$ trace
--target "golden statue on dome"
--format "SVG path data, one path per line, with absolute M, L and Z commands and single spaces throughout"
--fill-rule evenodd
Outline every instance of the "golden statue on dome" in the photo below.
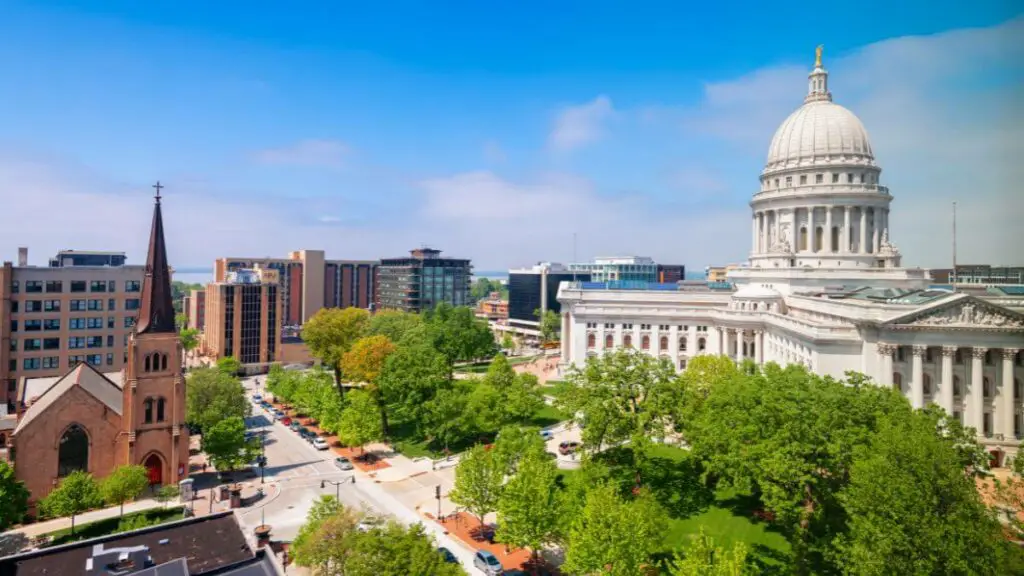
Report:
M 823 45 L 818 45 L 815 50 L 815 67 L 818 68 L 822 66 L 822 61 Z

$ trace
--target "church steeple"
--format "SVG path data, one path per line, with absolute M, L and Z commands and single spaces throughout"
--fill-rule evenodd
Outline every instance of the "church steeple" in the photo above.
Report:
M 160 190 L 164 187 L 158 182 L 153 186 L 156 190 L 155 203 L 144 279 L 142 288 L 141 303 L 137 325 L 137 334 L 152 333 L 176 333 L 171 287 L 170 269 L 168 265 L 162 220 Z

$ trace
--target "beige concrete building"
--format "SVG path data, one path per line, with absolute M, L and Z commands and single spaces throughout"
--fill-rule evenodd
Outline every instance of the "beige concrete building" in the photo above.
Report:
M 0 400 L 0 405 L 12 403 L 20 378 L 59 376 L 79 362 L 87 362 L 101 372 L 120 371 L 126 359 L 126 344 L 140 306 L 140 291 L 145 272 L 145 266 L 118 264 L 124 261 L 124 253 L 63 251 L 45 267 L 27 265 L 27 250 L 20 249 L 18 266 L 6 261 L 0 269 Z M 88 265 L 96 262 L 107 262 L 115 265 Z
M 282 301 L 277 270 L 258 267 L 250 270 L 237 270 L 226 273 L 226 281 L 209 283 L 206 289 L 205 329 L 203 335 L 203 353 L 214 358 L 235 357 L 250 371 L 262 371 L 272 363 L 280 361 L 282 324 Z
M 188 318 L 188 327 L 196 329 L 201 332 L 205 329 L 206 297 L 206 291 L 193 289 L 185 298 L 183 309 Z

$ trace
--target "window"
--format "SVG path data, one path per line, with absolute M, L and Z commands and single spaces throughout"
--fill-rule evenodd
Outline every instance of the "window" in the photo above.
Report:
M 18 321 L 16 320 L 11 320 L 10 323 L 10 328 L 11 332 L 17 332 L 18 330 Z
M 19 301 L 15 300 L 11 300 L 10 303 L 10 312 L 15 313 L 19 312 Z
M 31 280 L 25 282 L 24 293 L 41 293 L 43 290 L 43 283 L 40 281 L 35 281 Z
M 113 316 L 108 316 L 107 321 L 107 328 L 112 330 L 115 326 L 115 317 Z
M 106 365 L 108 366 L 112 366 L 113 364 L 113 353 L 107 353 L 106 358 Z
M 43 311 L 48 312 L 61 311 L 61 300 L 45 300 L 43 303 Z
M 42 339 L 25 339 L 23 345 L 23 349 L 26 351 L 36 351 L 42 349 Z
M 626 348 L 631 348 L 632 346 L 631 335 L 625 335 L 623 339 L 623 346 Z
M 165 406 L 166 402 L 164 398 L 159 398 L 157 401 L 157 405 L 156 418 L 158 422 L 163 422 L 165 419 Z
M 927 374 L 923 374 L 922 380 L 923 386 L 923 393 L 927 396 L 932 394 L 931 376 Z
M 860 179 L 859 179 L 861 184 L 865 183 L 865 175 L 864 173 L 860 173 Z
M 85 318 L 71 318 L 69 321 L 69 329 L 74 330 L 84 329 L 86 320 Z
M 605 349 L 610 349 L 614 347 L 614 343 L 613 336 L 609 334 L 605 336 L 605 343 L 604 345 Z
M 705 351 L 706 349 L 706 342 L 705 338 L 699 338 L 698 341 L 698 351 Z
M 166 371 L 167 369 L 167 355 L 165 354 L 161 354 L 160 357 L 160 370 L 162 371 Z
M 22 366 L 24 370 L 35 370 L 40 369 L 41 365 L 41 358 L 24 358 L 23 361 L 23 366 Z
M 114 345 L 114 336 L 112 335 L 108 335 L 107 338 L 107 347 L 113 347 Z
M 79 363 L 84 362 L 84 356 L 78 355 L 72 355 L 68 357 L 68 367 L 73 367 Z
M 902 392 L 902 375 L 897 372 L 892 374 L 893 386 L 894 390 Z
M 594 348 L 596 345 L 596 338 L 594 334 L 588 334 L 587 337 L 587 347 L 590 348 Z
M 70 281 L 70 292 L 86 292 L 86 281 Z
M 992 350 L 986 350 L 984 356 L 984 364 L 988 366 L 994 365 L 993 364 L 993 355 Z
M 135 317 L 129 316 L 124 318 L 124 328 L 131 328 L 135 323 Z
M 42 328 L 42 320 L 24 320 L 24 331 L 40 331 Z
M 94 280 L 90 282 L 89 292 L 106 292 L 107 285 L 106 281 L 98 280 Z
M 42 358 L 42 369 L 59 369 L 59 356 L 50 356 Z
M 103 336 L 88 336 L 86 340 L 87 348 L 98 348 L 103 347 Z
M 82 311 L 86 310 L 86 300 L 77 300 L 70 300 L 70 311 Z
M 43 349 L 48 350 L 55 350 L 60 348 L 60 338 L 44 338 L 43 341 Z
M 983 432 L 986 437 L 992 437 L 992 414 L 989 412 L 985 412 L 983 415 Z
M 787 176 L 785 179 L 786 185 L 787 187 L 792 186 L 792 176 Z
M 659 342 L 659 351 L 663 352 L 667 351 L 668 347 L 668 337 L 664 336 L 661 336 Z
M 88 301 L 88 311 L 103 311 L 103 299 L 92 299 Z
M 24 312 L 42 312 L 42 301 L 38 300 L 29 300 L 25 301 L 25 305 Z
M 140 305 L 140 300 L 136 298 L 137 299 L 125 299 L 125 310 L 130 311 L 134 311 L 139 309 Z
M 103 317 L 90 317 L 86 319 L 87 323 L 87 329 L 103 329 Z
M 905 361 L 906 351 L 905 346 L 897 346 L 896 354 L 897 360 L 901 362 Z
M 687 365 L 687 360 L 685 359 L 680 359 L 679 362 L 679 367 L 681 370 L 685 370 Z
M 56 281 L 47 281 L 45 285 L 45 289 L 47 293 L 63 293 L 63 282 L 58 280 Z
M 800 184 L 803 185 L 807 184 L 807 176 L 805 175 L 801 175 L 800 178 Z
M 819 184 L 823 183 L 823 174 L 816 174 L 815 177 L 815 184 Z
M 19 293 L 19 281 L 15 280 L 16 281 L 12 281 L 11 285 L 12 293 L 16 294 Z
M 659 325 L 659 330 L 663 331 L 667 331 L 671 328 L 667 325 Z
M 58 477 L 65 477 L 75 471 L 87 471 L 88 467 L 89 445 L 89 440 L 84 429 L 76 424 L 72 424 L 64 433 L 59 441 L 58 462 Z
M 622 327 L 625 330 L 632 330 L 633 328 L 633 324 L 631 323 L 627 324 L 623 324 Z
M 148 397 L 144 402 L 144 423 L 148 424 L 153 422 L 154 400 Z
M 991 380 L 987 377 L 983 377 L 983 394 L 984 398 L 988 399 L 993 397 L 994 395 L 992 387 Z
M 78 349 L 85 348 L 85 337 L 69 337 L 68 342 L 68 349 Z
M 111 298 L 109 299 L 108 300 L 108 310 L 112 311 L 116 310 L 116 300 L 112 298 Z
M 774 181 L 774 184 L 777 189 L 779 186 L 779 182 L 780 182 L 778 178 L 777 177 Z
M 955 352 L 954 355 L 954 363 L 958 365 L 962 365 L 964 362 L 962 350 L 958 348 Z
M 854 183 L 854 174 L 852 173 L 848 173 L 847 176 L 847 183 Z
M 125 292 L 140 292 L 140 282 L 135 280 L 126 280 L 125 283 Z
M 934 363 L 934 349 L 930 347 L 925 349 L 924 362 L 926 363 Z
M 644 350 L 649 350 L 650 348 L 650 337 L 646 335 L 645 334 L 642 338 L 641 343 L 641 348 Z
M 90 365 L 95 366 L 100 366 L 102 363 L 102 354 L 91 354 L 87 356 L 87 361 Z
M 108 280 L 108 287 L 107 291 L 113 294 L 116 290 L 116 283 L 114 280 L 110 280 L 109 282 Z
M 679 347 L 680 351 L 687 351 L 687 338 L 684 337 L 679 339 Z
M 838 183 L 839 181 L 840 175 L 837 173 L 833 173 L 832 176 L 832 183 Z

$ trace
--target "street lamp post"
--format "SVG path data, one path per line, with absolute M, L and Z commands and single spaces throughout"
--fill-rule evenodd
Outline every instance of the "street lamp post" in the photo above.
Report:
M 336 498 L 340 503 L 340 486 L 347 482 L 344 480 L 335 482 L 330 480 L 321 480 L 320 487 L 321 489 L 325 489 L 327 484 L 330 484 L 336 487 Z M 355 484 L 355 475 L 350 476 L 351 483 Z

